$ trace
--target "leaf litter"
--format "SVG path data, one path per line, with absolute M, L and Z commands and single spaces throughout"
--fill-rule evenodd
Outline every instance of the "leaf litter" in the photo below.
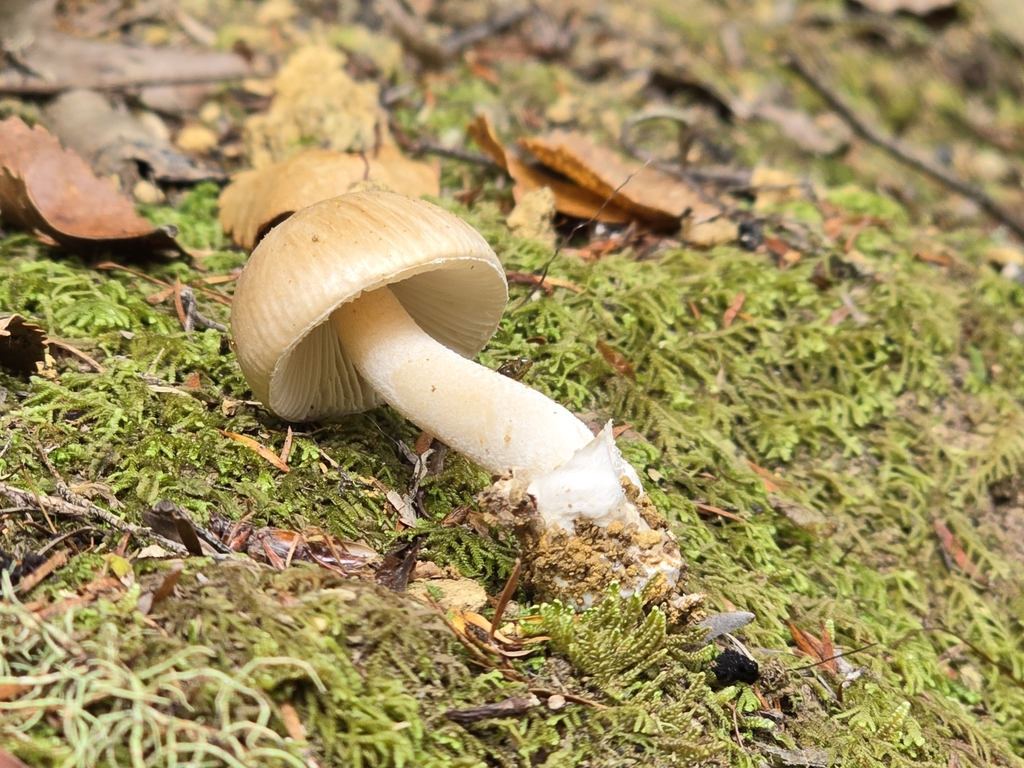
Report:
M 87 252 L 102 249 L 158 254 L 179 254 L 183 251 L 170 234 L 138 215 L 131 204 L 108 181 L 96 177 L 74 150 L 63 149 L 57 139 L 40 126 L 30 128 L 17 116 L 0 122 L 0 208 L 5 220 L 33 233 L 45 243 L 83 249 Z

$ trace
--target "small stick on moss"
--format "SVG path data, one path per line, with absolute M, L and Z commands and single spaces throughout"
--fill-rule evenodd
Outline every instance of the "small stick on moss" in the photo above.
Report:
M 498 598 L 495 608 L 494 618 L 491 623 L 491 629 L 489 634 L 488 641 L 493 643 L 495 632 L 518 585 L 522 569 L 522 562 L 521 558 L 516 558 L 513 569 L 506 582 L 506 584 Z
M 888 137 L 879 129 L 857 114 L 851 106 L 838 96 L 836 90 L 817 75 L 795 54 L 790 53 L 785 58 L 785 64 L 805 81 L 858 135 L 882 149 L 898 160 L 921 172 L 974 202 L 991 216 L 1010 228 L 1019 236 L 1024 238 L 1024 219 L 998 203 L 982 190 L 951 171 L 927 159 L 916 149 L 894 138 Z
M 50 513 L 80 519 L 98 520 L 120 531 L 128 533 L 136 537 L 147 538 L 157 542 L 164 548 L 178 554 L 188 555 L 187 549 L 181 544 L 154 533 L 151 529 L 130 524 L 113 514 L 86 500 L 80 505 L 70 502 L 57 496 L 41 495 L 0 482 L 0 495 L 6 496 L 14 504 L 41 510 L 46 510 Z

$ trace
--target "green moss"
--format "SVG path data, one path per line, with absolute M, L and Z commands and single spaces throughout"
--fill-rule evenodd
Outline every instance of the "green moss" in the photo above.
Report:
M 528 383 L 572 408 L 630 424 L 644 439 L 624 444 L 625 455 L 648 477 L 651 496 L 678 533 L 688 564 L 688 588 L 706 592 L 711 610 L 735 606 L 758 615 L 744 637 L 764 661 L 778 657 L 779 680 L 762 688 L 769 701 L 789 707 L 784 729 L 772 727 L 746 686 L 711 692 L 704 679 L 712 651 L 683 648 L 687 635 L 667 634 L 658 610 L 615 599 L 580 620 L 555 605 L 538 610 L 552 641 L 542 660 L 525 665 L 611 707 L 607 712 L 574 707 L 462 727 L 441 718 L 443 709 L 497 701 L 524 691 L 491 675 L 478 676 L 432 613 L 372 590 L 342 605 L 321 587 L 351 589 L 310 571 L 254 576 L 207 564 L 200 567 L 213 588 L 187 580 L 184 594 L 157 612 L 170 637 L 142 629 L 133 598 L 82 610 L 74 624 L 100 643 L 111 623 L 127 631 L 115 655 L 150 659 L 101 679 L 131 685 L 161 647 L 172 662 L 151 678 L 209 670 L 186 694 L 194 711 L 175 725 L 188 732 L 217 706 L 208 685 L 264 656 L 287 656 L 309 664 L 250 668 L 232 691 L 231 722 L 247 721 L 259 701 L 293 701 L 321 751 L 342 765 L 616 764 L 612 753 L 642 754 L 667 765 L 716 757 L 740 765 L 758 764 L 758 743 L 828 748 L 835 757 L 857 765 L 946 765 L 953 751 L 965 765 L 1010 765 L 1024 748 L 1024 692 L 993 661 L 1022 679 L 1019 568 L 997 530 L 983 522 L 993 484 L 1017 482 L 1024 460 L 1024 392 L 1015 372 L 1024 367 L 1024 341 L 1016 329 L 1024 290 L 983 267 L 956 280 L 913 257 L 916 235 L 905 212 L 890 199 L 850 186 L 827 194 L 850 215 L 877 218 L 856 240 L 876 271 L 864 276 L 845 266 L 843 252 L 815 252 L 783 272 L 759 255 L 724 246 L 708 253 L 676 248 L 639 262 L 628 252 L 585 264 L 561 253 L 550 272 L 585 289 L 522 301 L 527 289 L 514 287 L 511 308 L 481 361 L 493 366 L 516 355 L 534 360 Z M 0 243 L 0 302 L 95 355 L 106 368 L 101 374 L 61 361 L 59 382 L 0 373 L 0 423 L 11 437 L 0 470 L 45 491 L 53 488 L 40 448 L 69 483 L 108 488 L 134 522 L 148 503 L 167 497 L 204 518 L 212 511 L 295 529 L 310 524 L 387 549 L 397 537 L 393 515 L 373 479 L 404 494 L 412 475 L 395 441 L 414 442 L 418 430 L 387 409 L 297 431 L 287 476 L 217 430 L 247 434 L 279 452 L 287 425 L 243 401 L 250 395 L 223 337 L 215 331 L 182 332 L 171 307 L 146 303 L 155 286 L 138 278 L 60 259 L 16 234 Z M 495 594 L 508 574 L 516 547 L 502 531 L 484 538 L 468 526 L 443 527 L 441 521 L 485 486 L 488 477 L 457 457 L 449 457 L 443 474 L 424 483 L 425 520 L 402 536 L 423 535 L 423 555 L 479 578 Z M 879 643 L 851 660 L 866 671 L 850 684 L 796 668 L 787 619 L 815 632 L 824 619 L 843 648 Z M 544 246 L 511 238 L 491 188 L 473 209 L 444 202 L 484 232 L 510 270 L 537 271 L 553 256 Z M 155 220 L 177 221 L 193 248 L 221 248 L 208 188 L 172 209 L 150 211 Z M 69 757 L 72 743 L 44 719 L 20 725 L 19 755 Z M 772 493 L 826 515 L 836 532 L 820 538 L 774 510 L 766 484 L 748 462 L 773 472 Z M 232 270 L 242 257 L 219 251 L 198 272 L 185 261 L 143 267 L 154 277 L 187 281 Z M 991 588 L 943 562 L 933 519 L 944 521 Z M 623 352 L 639 373 L 636 383 L 617 375 L 596 349 L 598 339 Z M 260 736 L 284 765 L 294 751 L 274 718 Z M 46 646 L 19 646 L 20 671 L 50 669 Z M 8 612 L 0 636 L 8 649 L 25 614 Z M 985 654 L 957 650 L 955 637 L 923 628 L 942 625 Z M 727 326 L 722 315 L 743 290 L 743 315 Z M 226 321 L 226 309 L 200 295 L 203 314 Z M 708 505 L 739 514 L 743 523 L 705 516 Z M 845 293 L 864 317 L 839 319 Z M 129 711 L 120 694 L 103 699 L 111 712 Z M 833 277 L 826 290 L 810 279 L 818 269 Z M 76 565 L 64 585 L 87 580 Z M 188 645 L 211 649 L 212 657 L 192 656 Z M 748 753 L 730 746 L 738 729 Z M 14 527 L 0 545 L 11 549 Z

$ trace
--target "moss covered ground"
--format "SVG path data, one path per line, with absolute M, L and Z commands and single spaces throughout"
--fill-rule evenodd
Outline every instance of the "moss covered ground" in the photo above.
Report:
M 580 618 L 559 604 L 533 605 L 529 592 L 515 595 L 532 632 L 550 637 L 535 655 L 512 662 L 518 681 L 481 662 L 459 643 L 437 610 L 410 597 L 304 565 L 278 572 L 254 565 L 188 558 L 174 595 L 143 613 L 138 599 L 163 581 L 169 565 L 120 557 L 116 532 L 16 509 L 2 512 L 0 550 L 25 553 L 64 533 L 71 561 L 28 594 L 17 593 L 5 571 L 0 609 L 0 745 L 33 766 L 673 766 L 678 765 L 1015 766 L 1024 764 L 1024 550 L 1019 541 L 1024 522 L 1024 286 L 992 269 L 985 255 L 1007 235 L 979 217 L 949 222 L 942 190 L 922 184 L 918 202 L 899 201 L 871 169 L 885 165 L 864 146 L 860 166 L 819 159 L 798 166 L 791 150 L 756 129 L 735 150 L 815 173 L 816 193 L 757 210 L 771 231 L 801 240 L 803 258 L 784 270 L 768 255 L 726 244 L 703 251 L 671 243 L 648 253 L 628 249 L 590 261 L 511 234 L 504 222 L 512 197 L 493 172 L 445 159 L 441 203 L 480 229 L 509 270 L 548 273 L 584 289 L 532 295 L 517 285 L 501 328 L 478 359 L 490 368 L 522 356 L 534 361 L 525 381 L 574 410 L 632 426 L 619 444 L 676 532 L 687 562 L 686 589 L 706 594 L 707 611 L 750 610 L 757 619 L 738 634 L 762 666 L 758 684 L 725 684 L 712 673 L 716 646 L 702 646 L 694 628 L 668 627 L 661 610 L 615 594 Z M 297 530 L 311 526 L 385 550 L 422 536 L 420 558 L 456 568 L 497 595 L 511 571 L 517 544 L 505 532 L 441 523 L 487 486 L 487 474 L 451 455 L 441 475 L 423 480 L 425 520 L 401 533 L 381 487 L 406 492 L 413 472 L 396 443 L 413 444 L 419 430 L 385 407 L 335 424 L 297 426 L 287 475 L 217 430 L 246 434 L 279 453 L 289 427 L 253 403 L 225 335 L 213 329 L 183 332 L 171 304 L 150 304 L 151 281 L 39 245 L 26 234 L 8 231 L 0 244 L 0 311 L 20 313 L 102 363 L 103 373 L 73 359 L 58 359 L 54 378 L 0 372 L 0 480 L 41 494 L 55 491 L 54 469 L 72 487 L 134 524 L 156 500 L 171 499 L 204 524 L 214 514 Z M 540 64 L 511 69 L 499 88 L 473 78 L 462 64 L 432 89 L 437 103 L 427 118 L 398 110 L 399 121 L 439 135 L 501 98 L 551 104 L 573 86 L 559 70 Z M 144 213 L 180 229 L 179 241 L 200 257 L 130 266 L 167 283 L 231 274 L 246 258 L 228 245 L 216 220 L 216 188 L 209 184 Z M 460 726 L 442 713 L 528 695 L 530 688 L 572 694 L 588 701 Z M 854 653 L 837 670 L 798 653 L 791 625 Z M 637 371 L 635 382 L 610 367 L 597 342 L 618 350 Z M 227 324 L 228 308 L 199 295 L 202 313 Z M 696 34 L 663 7 L 658 18 L 679 34 Z M 480 184 L 472 204 L 456 203 L 451 190 Z M 741 313 L 724 319 L 742 292 Z M 611 110 L 635 107 L 628 95 Z

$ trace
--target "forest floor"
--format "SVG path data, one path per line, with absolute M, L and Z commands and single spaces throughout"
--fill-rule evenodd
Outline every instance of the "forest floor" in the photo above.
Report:
M 365 154 L 383 140 L 440 168 L 438 203 L 480 229 L 508 271 L 536 284 L 514 284 L 502 326 L 477 360 L 493 369 L 528 358 L 522 379 L 596 425 L 613 419 L 621 448 L 678 537 L 687 565 L 683 590 L 704 595 L 704 614 L 751 611 L 755 621 L 734 633 L 761 667 L 756 683 L 732 679 L 716 658 L 730 641 L 702 644 L 698 628 L 671 625 L 658 607 L 614 593 L 583 615 L 556 602 L 538 605 L 524 584 L 498 618 L 519 642 L 492 643 L 466 623 L 490 619 L 519 552 L 515 537 L 479 513 L 475 500 L 491 478 L 453 452 L 422 477 L 413 462 L 431 441 L 387 406 L 333 423 L 286 424 L 253 400 L 224 330 L 183 326 L 182 286 L 192 286 L 201 315 L 228 327 L 233 279 L 247 258 L 218 220 L 218 183 L 164 184 L 144 162 L 121 184 L 152 223 L 174 226 L 185 255 L 170 260 L 54 247 L 4 221 L 0 250 L 0 313 L 17 313 L 55 342 L 31 376 L 0 354 L 0 558 L 0 764 L 43 766 L 858 766 L 1024 766 L 1024 86 L 1024 47 L 1015 2 L 900 2 L 925 16 L 835 0 L 607 1 L 542 0 L 526 17 L 467 41 L 456 33 L 511 9 L 488 0 L 417 0 L 396 4 L 213 0 L 134 5 L 73 1 L 57 11 L 63 33 L 152 48 L 241 51 L 256 73 L 164 104 L 155 120 L 194 166 L 236 173 L 318 146 Z M 692 188 L 717 218 L 616 224 L 514 206 L 523 193 L 465 132 L 483 114 L 506 145 L 571 129 L 627 159 L 630 149 Z M 252 556 L 179 557 L 130 526 L 150 525 L 159 501 L 168 499 L 202 528 L 264 525 Z M 343 540 L 393 558 L 346 579 L 308 553 Z M 8 91 L 0 113 L 53 127 L 46 94 Z M 299 81 L 275 74 L 312 50 L 327 69 Z M 128 86 L 104 90 L 141 114 L 144 90 Z M 374 94 L 363 113 L 339 83 Z M 285 94 L 302 91 L 303 107 L 284 108 Z

